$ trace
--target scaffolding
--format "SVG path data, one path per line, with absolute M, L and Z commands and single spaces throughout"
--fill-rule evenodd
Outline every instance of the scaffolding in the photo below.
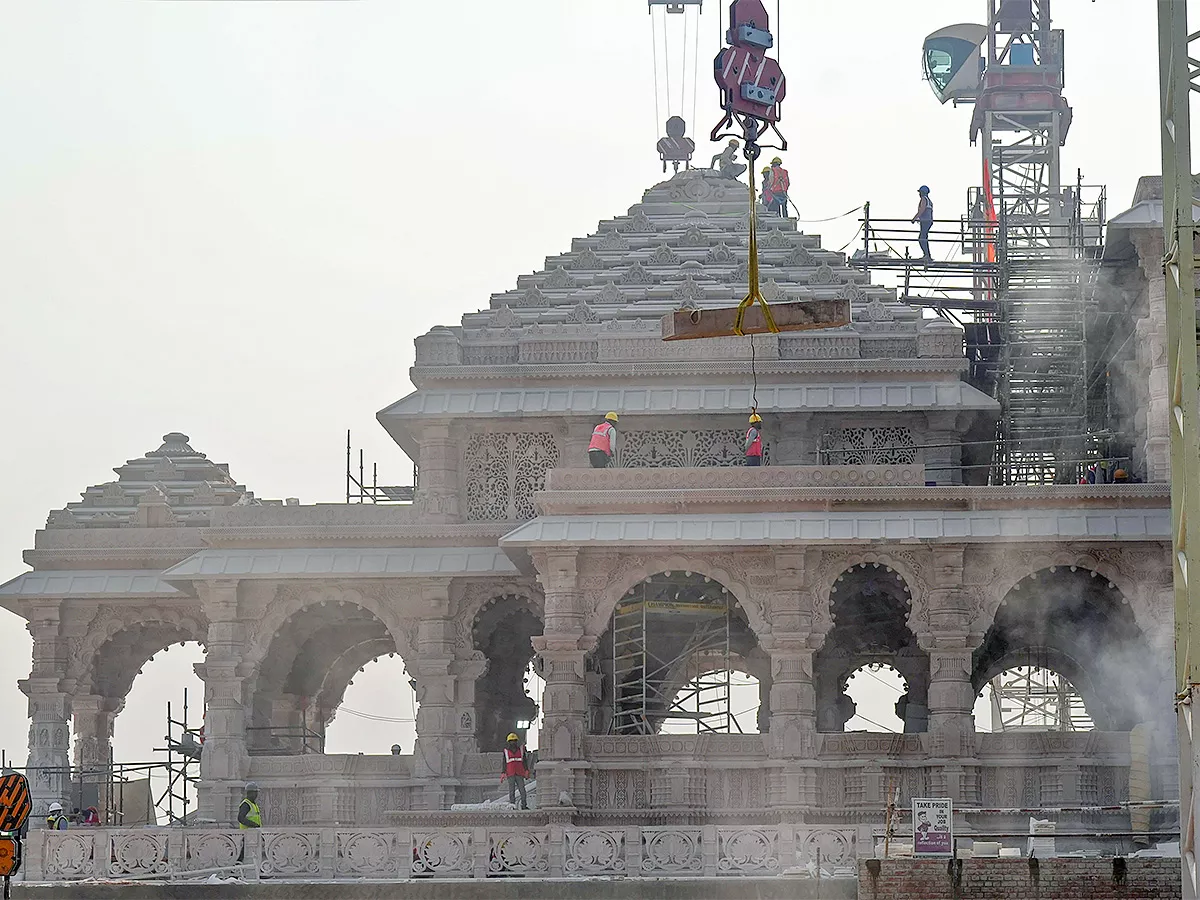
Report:
M 372 480 L 368 483 L 365 478 L 365 464 L 364 451 L 359 448 L 358 455 L 357 477 L 354 473 L 351 431 L 347 430 L 345 478 L 346 482 L 346 503 L 413 503 L 416 494 L 418 469 L 414 462 L 413 469 L 413 484 L 406 486 L 397 486 L 379 485 L 378 480 L 378 467 L 376 463 L 372 463 Z
M 609 732 L 621 734 L 653 734 L 670 722 L 685 723 L 700 733 L 728 733 L 741 730 L 732 711 L 730 667 L 730 629 L 734 604 L 726 589 L 706 578 L 686 574 L 681 578 L 665 574 L 644 581 L 617 604 L 612 615 L 612 682 L 613 714 Z
M 1095 729 L 1095 724 L 1087 712 L 1082 698 L 1070 683 L 1059 674 L 1047 668 L 1035 666 L 1019 666 L 1006 671 L 990 680 L 992 721 L 992 730 L 998 732 L 1027 731 L 1086 731 Z

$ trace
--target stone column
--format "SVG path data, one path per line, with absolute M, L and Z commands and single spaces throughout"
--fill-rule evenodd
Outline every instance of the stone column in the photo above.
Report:
M 1161 233 L 1134 238 L 1147 281 L 1148 315 L 1136 323 L 1137 357 L 1147 381 L 1147 406 L 1145 412 L 1144 451 L 1146 470 L 1143 477 L 1146 482 L 1164 482 L 1170 479 L 1169 457 L 1170 453 L 1169 409 L 1170 398 L 1168 360 L 1165 277 L 1162 268 L 1163 244 Z
M 458 466 L 460 457 L 459 446 L 452 437 L 449 422 L 433 422 L 425 425 L 421 433 L 419 459 L 419 484 L 415 503 L 423 518 L 428 521 L 442 523 L 461 521 L 459 490 Z
M 920 452 L 925 464 L 925 480 L 935 482 L 942 485 L 963 483 L 961 431 L 957 426 L 957 414 L 949 412 L 930 412 L 926 414 L 927 429 L 923 442 L 928 448 Z
M 577 806 L 583 798 L 584 738 L 587 731 L 588 699 L 585 668 L 587 655 L 594 648 L 595 640 L 584 636 L 585 618 L 578 578 L 577 550 L 535 552 L 534 560 L 545 595 L 545 624 L 543 636 L 533 638 L 534 647 L 540 655 L 545 683 L 541 708 L 543 716 L 537 773 L 539 807 L 556 806 L 561 793 L 566 792 Z
M 85 785 L 95 785 L 97 789 L 97 806 L 102 822 L 107 822 L 111 799 L 109 795 L 109 783 L 106 769 L 110 762 L 114 720 L 122 702 L 95 695 L 75 695 L 71 701 L 72 716 L 75 744 L 74 763 L 77 775 Z
M 17 684 L 28 698 L 28 708 L 31 721 L 29 734 L 28 775 L 33 805 L 31 817 L 35 824 L 45 817 L 48 806 L 55 801 L 68 805 L 70 784 L 69 701 L 61 683 L 66 674 L 67 656 L 66 640 L 61 636 L 59 600 L 30 606 L 28 627 L 34 641 L 31 675 Z
M 560 468 L 583 468 L 589 466 L 588 454 L 587 450 L 596 422 L 585 420 L 573 420 L 567 423 L 567 430 L 563 448 L 563 454 L 560 460 Z M 618 427 L 618 453 L 621 439 L 620 429 Z
M 460 690 L 461 682 L 472 675 L 455 656 L 456 622 L 450 614 L 449 580 L 425 582 L 421 587 L 421 609 L 425 612 L 419 622 L 416 658 L 407 668 L 415 679 L 418 703 L 414 768 L 416 774 L 425 781 L 423 803 L 426 809 L 435 810 L 447 808 L 457 800 L 458 764 L 463 755 L 473 749 L 474 731 L 473 710 L 470 703 L 473 693 Z
M 215 820 L 220 826 L 227 827 L 236 822 L 236 812 L 249 771 L 246 728 L 245 675 L 241 665 L 245 650 L 246 628 L 239 609 L 238 582 L 230 580 L 198 582 L 196 586 L 208 624 L 206 661 L 195 666 L 196 672 L 205 683 L 205 739 L 202 753 L 198 803 L 198 817 Z
M 789 760 L 770 792 L 772 805 L 793 806 L 816 805 L 816 770 L 799 762 L 815 758 L 817 744 L 816 695 L 813 679 L 813 657 L 824 641 L 824 635 L 813 633 L 812 597 L 805 589 L 804 552 L 776 553 L 776 581 L 769 605 L 771 632 L 759 640 L 771 659 L 770 714 L 767 749 L 772 758 Z

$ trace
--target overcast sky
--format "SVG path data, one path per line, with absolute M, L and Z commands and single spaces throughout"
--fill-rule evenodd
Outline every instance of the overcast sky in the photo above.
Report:
M 227 2 L 0 0 L 0 334 L 0 465 L 6 484 L 0 509 L 0 582 L 25 570 L 20 557 L 47 516 L 177 429 L 261 497 L 340 501 L 347 427 L 390 483 L 407 483 L 412 466 L 376 424 L 374 412 L 408 392 L 414 336 L 479 307 L 606 217 L 623 212 L 660 178 L 651 25 L 643 0 Z M 918 184 L 930 184 L 941 216 L 957 216 L 980 169 L 979 151 L 968 144 L 969 109 L 941 108 L 920 78 L 923 36 L 946 24 L 985 19 L 985 0 L 783 0 L 780 52 L 789 84 L 785 121 L 794 199 L 805 219 L 836 215 L 870 200 L 877 216 L 911 216 Z M 1109 185 L 1112 212 L 1128 207 L 1138 176 L 1159 171 L 1155 6 L 1151 0 L 1055 0 L 1056 26 L 1067 29 L 1067 97 L 1076 109 L 1063 169 Z M 177 651 L 153 662 L 155 678 L 140 678 L 118 727 L 118 757 L 146 757 L 160 742 L 165 699 L 179 699 L 185 655 Z M 26 741 L 25 704 L 14 683 L 29 672 L 29 641 L 20 620 L 0 612 L 5 652 L 0 658 L 0 747 L 23 758 Z M 717 3 L 708 0 L 701 26 L 697 132 L 706 135 L 718 115 L 708 65 L 717 48 Z M 405 726 L 341 716 L 336 749 L 382 751 Z M 346 704 L 365 713 L 403 717 L 383 689 L 395 670 L 351 687 Z M 682 33 L 671 42 L 673 108 L 691 120 L 691 93 L 680 99 Z M 854 217 L 828 225 L 804 226 L 835 249 L 853 237 Z M 712 153 L 705 136 L 696 155 L 706 162 Z

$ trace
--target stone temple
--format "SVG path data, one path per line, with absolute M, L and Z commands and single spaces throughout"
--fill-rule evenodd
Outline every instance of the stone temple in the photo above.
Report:
M 989 487 L 986 480 L 998 403 L 968 382 L 963 330 L 902 303 L 787 219 L 763 219 L 761 241 L 766 299 L 849 298 L 853 324 L 834 330 L 663 343 L 659 318 L 681 307 L 730 307 L 747 289 L 746 187 L 691 169 L 653 187 L 636 205 L 456 323 L 416 338 L 415 391 L 378 413 L 379 422 L 420 468 L 414 503 L 304 505 L 259 500 L 180 432 L 50 516 L 25 558 L 33 570 L 0 587 L 2 605 L 28 620 L 35 652 L 29 679 L 29 763 L 37 816 L 108 760 L 112 726 L 136 673 L 151 655 L 181 640 L 204 644 L 205 727 L 197 824 L 185 829 L 127 831 L 106 807 L 106 828 L 30 836 L 28 871 L 61 879 L 253 862 L 277 877 L 775 873 L 816 856 L 836 868 L 875 851 L 889 798 L 952 797 L 961 834 L 1028 831 L 1029 810 L 1056 809 L 1059 832 L 1156 831 L 1173 814 L 1111 807 L 1178 795 L 1172 702 L 1173 606 L 1165 432 L 1162 281 L 1152 223 L 1136 211 L 1111 224 L 1122 295 L 1140 319 L 1121 370 L 1140 400 L 1127 437 L 1146 483 Z M 368 661 L 391 652 L 403 658 L 419 699 L 416 748 L 404 755 L 330 755 L 309 744 L 334 714 L 352 676 Z M 1051 672 L 1083 708 L 1039 726 L 978 728 L 972 710 L 987 684 L 1021 667 Z M 451 808 L 497 797 L 498 750 L 507 732 L 540 714 L 536 811 Z M 851 674 L 881 663 L 903 676 L 902 732 L 845 730 L 856 709 L 846 693 Z M 586 467 L 592 427 L 611 409 L 621 415 L 614 467 Z M 732 721 L 728 671 L 754 679 L 761 701 L 756 721 Z M 258 781 L 267 828 L 249 835 L 232 827 L 245 780 Z M 752 405 L 765 416 L 767 467 L 742 467 L 742 439 Z M 541 697 L 525 693 L 530 662 L 545 680 Z

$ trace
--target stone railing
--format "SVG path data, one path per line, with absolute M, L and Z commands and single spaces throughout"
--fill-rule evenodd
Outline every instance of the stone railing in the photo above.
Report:
M 871 486 L 924 486 L 926 468 L 921 464 L 897 465 L 772 466 L 764 468 L 718 467 L 609 468 L 605 469 L 553 468 L 547 474 L 545 491 L 594 491 L 705 490 L 788 489 L 820 487 Z
M 85 828 L 59 832 L 42 830 L 30 832 L 25 851 L 27 881 L 50 881 L 191 878 L 205 878 L 209 872 L 238 872 L 246 880 L 315 881 L 377 879 L 527 877 L 673 877 L 770 876 L 819 858 L 826 869 L 856 865 L 857 833 L 855 829 L 778 826 L 699 826 L 582 828 L 551 824 L 536 814 L 528 814 L 529 824 L 508 820 L 500 827 L 409 827 L 362 830 L 307 828 L 230 831 L 195 828 L 127 829 Z

